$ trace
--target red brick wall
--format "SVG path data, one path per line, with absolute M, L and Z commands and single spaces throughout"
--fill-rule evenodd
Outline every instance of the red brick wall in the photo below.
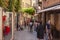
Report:
M 52 6 L 60 3 L 60 0 L 45 0 L 47 1 L 43 0 L 43 6 L 44 8 Z

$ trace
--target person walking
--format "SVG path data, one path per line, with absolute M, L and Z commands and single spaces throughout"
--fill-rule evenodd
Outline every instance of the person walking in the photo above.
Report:
M 37 25 L 37 21 L 35 21 L 34 24 L 34 31 L 36 31 Z
M 24 25 L 26 29 L 26 21 L 24 21 Z
M 30 32 L 32 32 L 33 25 L 33 21 L 31 19 L 30 21 Z
M 47 36 L 46 40 L 52 40 L 51 29 L 50 23 L 51 23 L 49 19 L 48 22 L 46 24 L 46 38 Z
M 38 22 L 37 29 L 36 28 L 37 34 L 37 36 L 38 40 L 44 40 L 44 28 L 42 24 L 42 22 Z

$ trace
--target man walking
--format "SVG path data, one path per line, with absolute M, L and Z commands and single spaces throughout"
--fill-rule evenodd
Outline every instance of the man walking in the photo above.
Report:
M 30 32 L 32 32 L 33 25 L 33 21 L 31 19 L 30 21 Z

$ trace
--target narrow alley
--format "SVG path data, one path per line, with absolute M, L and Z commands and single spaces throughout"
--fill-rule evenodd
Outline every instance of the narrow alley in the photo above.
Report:
M 0 40 L 60 40 L 60 0 L 0 0 Z

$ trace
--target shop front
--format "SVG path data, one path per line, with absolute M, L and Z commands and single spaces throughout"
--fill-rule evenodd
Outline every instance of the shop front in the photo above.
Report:
M 9 12 L 5 12 L 3 11 L 2 19 L 3 23 L 2 22 L 3 30 L 3 36 L 4 40 L 10 40 L 12 36 L 12 14 Z
M 48 20 L 51 20 L 51 25 L 52 33 L 55 38 L 60 38 L 60 5 L 57 5 L 55 6 L 41 10 L 36 13 L 43 13 L 44 15 L 43 20 L 44 18 L 43 22 L 44 20 L 44 24 L 46 24 Z M 46 27 L 46 26 L 47 25 L 43 26 Z

